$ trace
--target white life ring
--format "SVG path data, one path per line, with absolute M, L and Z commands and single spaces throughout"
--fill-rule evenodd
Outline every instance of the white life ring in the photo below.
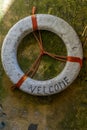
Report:
M 60 74 L 52 79 L 44 81 L 40 81 L 29 78 L 30 77 L 25 78 L 24 82 L 21 85 L 19 89 L 25 92 L 33 95 L 37 95 L 41 96 L 50 95 L 57 93 L 58 93 L 63 90 L 73 82 L 76 78 L 79 73 L 81 66 L 83 55 L 82 47 L 79 39 L 76 33 L 70 25 L 62 19 L 58 17 L 46 14 L 36 14 L 37 22 L 39 31 L 40 30 L 47 30 L 53 32 L 59 36 L 64 42 L 67 49 L 67 55 L 68 59 L 64 68 Z M 20 68 L 17 61 L 17 49 L 20 42 L 23 37 L 28 34 L 32 32 L 33 32 L 32 17 L 30 16 L 21 20 L 14 25 L 10 30 L 5 38 L 4 42 L 3 42 L 1 54 L 2 62 L 4 68 L 8 76 L 14 84 L 16 84 L 24 74 L 22 70 Z M 73 62 L 72 58 L 73 59 L 76 58 Z M 69 58 L 72 57 L 71 59 Z

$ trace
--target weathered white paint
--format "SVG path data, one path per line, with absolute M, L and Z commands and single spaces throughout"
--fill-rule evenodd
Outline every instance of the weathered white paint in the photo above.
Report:
M 17 53 L 17 48 L 19 44 L 21 39 L 26 35 L 32 32 L 33 31 L 32 27 L 32 23 L 31 16 L 30 16 L 23 19 L 18 22 L 11 28 L 6 37 L 3 44 L 2 48 L 2 52 L 1 54 L 3 66 L 7 74 L 13 83 L 16 84 L 19 80 L 24 74 L 22 70 L 20 68 L 18 64 L 16 55 Z M 80 69 L 80 64 L 76 62 L 71 62 L 67 61 L 65 66 L 62 72 L 56 77 L 52 79 L 44 81 L 40 81 L 34 80 L 30 78 L 27 78 L 21 86 L 20 89 L 25 92 L 30 94 L 37 95 L 41 96 L 41 95 L 45 96 L 46 95 L 51 95 L 57 93 L 58 93 L 63 90 L 72 83 L 79 73 Z M 37 17 L 38 28 L 41 30 L 48 30 L 55 33 L 56 34 L 63 40 L 66 46 L 68 54 L 66 55 L 70 56 L 73 56 L 78 57 L 82 59 L 83 57 L 82 47 L 79 39 L 76 33 L 70 25 L 62 19 L 58 17 L 53 16 L 51 15 L 39 14 L 35 16 Z

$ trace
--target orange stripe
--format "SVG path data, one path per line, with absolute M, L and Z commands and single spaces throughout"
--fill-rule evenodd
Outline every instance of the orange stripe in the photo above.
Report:
M 22 84 L 27 78 L 26 74 L 25 76 L 24 74 L 15 85 L 17 88 L 21 88 L 20 87 Z
M 78 57 L 67 56 L 67 61 L 74 62 L 78 62 L 82 68 L 82 59 Z M 28 77 L 24 74 L 20 79 L 15 85 L 17 88 L 21 88 L 20 87 L 27 78 Z
M 37 20 L 36 16 L 34 15 L 32 15 L 31 18 L 32 19 L 33 31 L 36 31 L 38 29 Z
M 74 62 L 78 62 L 82 68 L 82 59 L 78 57 L 67 56 L 67 61 Z

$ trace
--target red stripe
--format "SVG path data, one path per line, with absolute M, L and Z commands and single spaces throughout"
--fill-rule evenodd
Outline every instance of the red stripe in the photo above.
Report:
M 25 76 L 24 74 L 15 85 L 17 88 L 21 88 L 20 87 L 27 78 L 26 74 Z M 34 15 L 31 16 L 32 20 L 33 30 L 34 31 L 38 29 L 36 16 Z
M 78 62 L 82 68 L 82 59 L 78 57 L 67 56 L 67 61 L 74 62 Z
M 32 19 L 33 31 L 36 31 L 38 29 L 37 20 L 36 16 L 34 15 L 32 15 L 31 18 Z
M 67 61 L 71 62 L 75 62 L 79 63 L 82 68 L 82 59 L 78 57 L 67 56 Z M 17 88 L 21 88 L 20 87 L 27 78 L 28 77 L 24 74 L 20 79 L 15 85 Z
M 27 78 L 26 74 L 25 76 L 24 74 L 20 79 L 15 85 L 17 88 L 21 88 L 20 87 L 22 84 Z

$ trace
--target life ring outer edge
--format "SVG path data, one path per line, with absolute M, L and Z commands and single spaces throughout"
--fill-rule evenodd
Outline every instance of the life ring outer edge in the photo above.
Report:
M 20 68 L 18 64 L 16 55 L 19 42 L 25 35 L 33 31 L 32 26 L 31 16 L 30 16 L 21 20 L 13 26 L 9 32 L 8 33 L 3 43 L 1 52 L 1 56 L 2 62 L 4 69 L 9 77 L 13 83 L 17 83 L 18 81 L 24 74 Z M 67 62 L 64 69 L 63 70 L 58 76 L 50 80 L 44 81 L 37 81 L 30 78 L 27 78 L 23 84 L 21 85 L 20 89 L 23 91 L 33 95 L 43 96 L 50 95 L 61 92 L 62 91 L 72 83 L 78 75 L 80 70 L 81 69 L 79 64 L 75 62 L 76 63 L 74 63 L 67 61 Z M 68 53 L 69 56 L 76 56 L 82 59 L 83 57 L 83 53 L 81 44 L 79 39 L 76 33 L 70 25 L 66 22 L 60 18 L 51 15 L 47 15 L 39 14 L 37 15 L 36 15 L 39 29 L 51 31 L 55 33 L 62 38 L 66 46 Z M 72 74 L 70 73 L 71 71 L 72 73 Z M 63 29 L 62 27 L 63 25 Z M 12 38 L 13 36 L 13 40 Z M 72 71 L 73 69 L 73 73 Z

